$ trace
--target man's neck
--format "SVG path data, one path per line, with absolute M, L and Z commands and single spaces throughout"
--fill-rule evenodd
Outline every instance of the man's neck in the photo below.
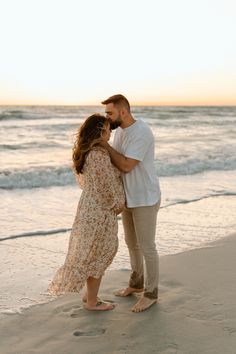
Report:
M 123 129 L 128 127 L 135 123 L 136 121 L 132 115 L 130 114 L 125 117 L 124 118 L 120 127 Z

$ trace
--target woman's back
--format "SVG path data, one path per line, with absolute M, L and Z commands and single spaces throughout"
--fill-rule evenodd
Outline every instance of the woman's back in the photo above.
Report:
M 83 174 L 79 176 L 79 181 L 83 188 L 83 192 L 81 196 L 81 208 L 84 203 L 90 203 L 90 207 L 99 207 L 103 209 L 116 211 L 115 210 L 125 203 L 125 199 L 124 194 L 120 173 L 115 166 L 112 165 L 108 152 L 102 147 L 96 146 L 87 155 L 83 170 Z

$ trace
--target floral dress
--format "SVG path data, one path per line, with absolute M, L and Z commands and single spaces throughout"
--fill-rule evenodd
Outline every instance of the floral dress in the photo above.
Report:
M 119 170 L 111 163 L 108 152 L 104 148 L 96 146 L 88 154 L 84 165 L 83 174 L 78 176 L 79 182 L 83 190 L 79 202 L 69 241 L 68 251 L 64 265 L 59 269 L 49 287 L 50 292 L 57 295 L 68 292 L 79 292 L 85 284 L 88 277 L 98 278 L 102 276 L 107 268 L 111 263 L 118 249 L 118 229 L 117 214 L 124 206 L 125 200 L 123 187 Z

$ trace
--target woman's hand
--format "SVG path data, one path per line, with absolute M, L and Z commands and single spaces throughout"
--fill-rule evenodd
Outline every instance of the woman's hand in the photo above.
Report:
M 119 208 L 115 210 L 116 214 L 117 215 L 121 214 L 124 209 L 125 205 L 120 206 Z

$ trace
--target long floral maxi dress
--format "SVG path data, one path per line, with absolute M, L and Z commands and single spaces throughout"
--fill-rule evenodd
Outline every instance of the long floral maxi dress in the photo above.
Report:
M 118 249 L 118 225 L 116 212 L 124 206 L 125 200 L 123 186 L 121 181 L 120 172 L 112 164 L 108 152 L 104 148 L 96 146 L 88 154 L 84 165 L 83 174 L 78 177 L 83 189 L 79 202 L 69 241 L 68 251 L 64 265 L 57 271 L 53 280 L 49 286 L 49 291 L 53 294 L 57 295 L 69 292 L 79 292 L 85 284 L 88 277 L 100 278 L 111 263 Z

